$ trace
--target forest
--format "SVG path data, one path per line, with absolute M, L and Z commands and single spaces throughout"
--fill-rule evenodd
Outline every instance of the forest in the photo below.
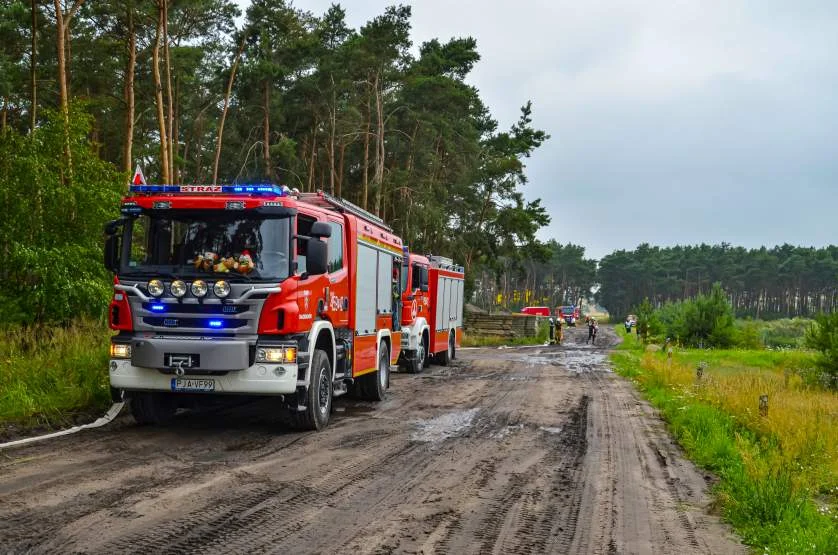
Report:
M 466 266 L 470 300 L 486 309 L 517 310 L 526 305 L 578 304 L 596 290 L 596 300 L 619 318 L 648 298 L 655 307 L 700 295 L 719 282 L 738 316 L 768 319 L 832 312 L 838 300 L 838 249 L 783 246 L 750 250 L 725 244 L 659 248 L 646 245 L 609 254 L 599 262 L 586 258 L 584 247 L 535 237 L 551 219 L 539 200 L 526 197 L 526 161 L 550 136 L 534 124 L 533 105 L 522 98 L 519 119 L 502 129 L 467 78 L 481 58 L 474 38 L 463 37 L 412 44 L 410 6 L 393 5 L 357 29 L 348 26 L 346 9 L 335 3 L 322 15 L 303 11 L 287 0 L 253 0 L 243 14 L 232 0 L 0 0 L 0 186 L 5 217 L 0 222 L 0 321 L 68 320 L 78 315 L 100 315 L 110 294 L 109 278 L 101 264 L 101 224 L 113 216 L 135 166 L 140 165 L 151 183 L 278 182 L 304 191 L 323 190 L 348 199 L 383 217 L 415 251 L 447 255 Z
M 597 276 L 599 287 L 597 298 L 612 314 L 622 317 L 637 307 L 647 298 L 654 307 L 710 293 L 714 283 L 719 283 L 727 296 L 736 316 L 767 320 L 792 317 L 812 317 L 817 314 L 834 312 L 838 301 L 838 247 L 813 248 L 784 245 L 771 248 L 748 249 L 727 244 L 665 247 L 655 247 L 644 244 L 631 251 L 620 250 L 606 256 L 600 261 Z
M 522 99 L 519 119 L 502 129 L 467 78 L 480 57 L 475 39 L 467 37 L 411 43 L 411 7 L 393 5 L 356 30 L 347 24 L 346 9 L 335 3 L 322 15 L 304 11 L 285 0 L 253 0 L 243 14 L 232 0 L 0 0 L 0 184 L 6 213 L 19 215 L 0 223 L 5 261 L 0 297 L 4 319 L 67 319 L 78 313 L 96 312 L 108 295 L 107 275 L 91 262 L 100 259 L 101 224 L 114 214 L 134 167 L 139 164 L 150 183 L 278 182 L 303 191 L 323 190 L 348 199 L 383 217 L 415 251 L 449 255 L 468 268 L 472 290 L 477 284 L 512 299 L 512 280 L 521 275 L 536 290 L 553 248 L 536 240 L 536 231 L 550 221 L 541 201 L 525 199 L 525 160 L 550 136 L 534 125 L 532 103 Z M 555 270 L 551 279 L 576 296 L 589 283 L 571 284 Z

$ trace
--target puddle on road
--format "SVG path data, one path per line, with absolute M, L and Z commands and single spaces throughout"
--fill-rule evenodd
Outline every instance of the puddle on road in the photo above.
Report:
M 339 413 L 343 416 L 350 416 L 348 417 L 363 415 L 373 412 L 377 409 L 371 406 L 363 405 L 339 405 L 335 404 L 333 408 L 335 412 Z
M 515 425 L 509 425 L 494 432 L 488 436 L 492 439 L 501 440 L 505 438 L 509 435 L 516 432 L 520 431 L 524 429 L 524 424 L 519 424 Z
M 607 354 L 601 351 L 595 351 L 582 348 L 564 347 L 554 351 L 542 352 L 536 355 L 529 357 L 529 362 L 554 365 L 578 374 L 580 373 L 596 371 L 611 372 L 610 366 L 607 361 Z
M 540 425 L 539 430 L 546 432 L 550 434 L 557 434 L 561 433 L 562 429 L 561 427 L 547 427 L 541 426 Z
M 478 413 L 480 409 L 475 408 L 469 410 L 446 413 L 431 419 L 416 421 L 417 430 L 410 437 L 411 441 L 426 442 L 438 442 L 453 437 L 459 436 L 466 430 L 470 428 L 475 417 Z

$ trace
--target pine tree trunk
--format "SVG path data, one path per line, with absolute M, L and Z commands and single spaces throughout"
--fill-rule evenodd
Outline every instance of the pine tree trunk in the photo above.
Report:
M 221 118 L 219 125 L 218 137 L 217 138 L 212 180 L 213 184 L 217 184 L 218 169 L 220 158 L 225 120 L 227 115 L 230 101 L 231 93 L 235 78 L 237 69 L 246 44 L 246 39 L 247 33 L 243 33 L 242 40 L 231 68 L 231 71 L 226 90 Z
M 34 132 L 37 120 L 37 75 L 36 71 L 37 53 L 37 0 L 31 0 L 31 42 L 30 65 L 30 93 L 31 97 L 30 120 L 30 132 Z
M 65 15 L 62 9 L 60 0 L 54 0 L 56 20 L 57 50 L 58 73 L 59 89 L 59 102 L 64 128 L 64 153 L 65 161 L 67 165 L 68 175 L 72 176 L 72 165 L 69 136 L 69 116 L 68 95 L 66 73 L 66 61 L 65 57 L 66 53 L 65 40 Z
M 169 0 L 162 0 L 163 6 L 163 42 L 166 76 L 167 119 L 167 142 L 169 166 L 169 178 L 173 184 L 176 180 L 174 146 L 176 139 L 174 132 L 174 104 L 172 83 L 171 76 L 171 61 L 169 45 L 168 26 L 168 10 Z
M 158 18 L 155 35 L 154 46 L 152 50 L 152 69 L 158 122 L 160 137 L 160 159 L 161 177 L 163 183 L 170 183 L 167 130 L 164 105 L 163 90 L 159 64 L 160 60 L 160 50 L 163 31 L 165 12 L 164 4 L 167 0 L 158 0 Z
M 311 145 L 311 149 L 309 161 L 307 192 L 314 192 L 315 174 L 316 146 L 316 119 L 312 129 L 310 139 Z
M 263 156 L 265 168 L 265 176 L 268 181 L 272 181 L 272 166 L 270 154 L 270 83 L 266 80 L 264 84 L 263 98 L 264 102 L 263 111 L 264 109 L 263 138 Z
M 346 143 L 341 142 L 339 162 L 338 170 L 338 174 L 336 188 L 336 196 L 341 197 L 342 195 L 342 184 L 344 173 L 345 151 L 346 147 Z
M 335 195 L 336 178 L 335 157 L 336 122 L 337 116 L 336 118 L 337 106 L 334 79 L 333 75 L 330 75 L 332 94 L 332 101 L 330 109 L 330 130 L 328 154 L 329 154 L 329 164 L 330 194 Z
M 366 210 L 368 207 L 368 182 L 369 160 L 370 126 L 371 128 L 371 117 L 370 94 L 367 97 L 367 119 L 364 137 L 364 158 L 363 162 L 362 201 L 361 206 Z
M 133 142 L 135 107 L 134 80 L 136 63 L 136 35 L 134 23 L 134 14 L 133 5 L 129 4 L 127 16 L 128 31 L 128 58 L 125 70 L 124 99 L 126 104 L 125 127 L 124 135 L 125 139 L 123 154 L 123 171 L 130 175 L 132 171 L 133 161 Z
M 375 212 L 380 215 L 383 196 L 383 184 L 384 162 L 385 151 L 384 146 L 384 125 L 383 110 L 382 93 L 380 89 L 380 79 L 377 74 L 374 84 L 376 105 L 377 126 L 376 137 L 376 153 L 374 182 L 376 189 L 376 201 Z
M 173 123 L 171 139 L 172 149 L 172 163 L 173 167 L 172 174 L 174 182 L 179 185 L 182 181 L 182 175 L 183 169 L 178 163 L 180 150 L 179 114 L 179 80 L 175 75 L 174 84 L 173 118 Z

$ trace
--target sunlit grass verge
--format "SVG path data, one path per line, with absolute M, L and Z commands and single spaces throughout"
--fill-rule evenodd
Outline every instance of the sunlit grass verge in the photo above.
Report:
M 833 393 L 806 385 L 793 370 L 808 362 L 808 353 L 774 353 L 763 351 L 674 351 L 671 363 L 665 352 L 646 352 L 635 341 L 627 340 L 611 355 L 617 372 L 632 379 L 659 410 L 676 438 L 692 460 L 721 479 L 714 489 L 721 512 L 748 544 L 767 553 L 838 553 L 838 397 Z M 760 416 L 759 395 L 768 395 L 768 413 Z M 707 362 L 699 378 L 697 370 L 700 362 Z
M 99 321 L 79 320 L 67 326 L 31 327 L 5 327 L 0 330 L 0 424 L 11 423 L 24 426 L 60 426 L 71 422 L 76 414 L 106 407 L 110 397 L 108 382 L 108 350 L 110 333 L 105 325 Z

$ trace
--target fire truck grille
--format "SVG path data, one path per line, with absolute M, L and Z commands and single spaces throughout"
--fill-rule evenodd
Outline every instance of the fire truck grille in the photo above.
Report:
M 168 312 L 176 312 L 180 314 L 227 315 L 233 315 L 245 312 L 251 308 L 247 305 L 237 304 L 173 304 L 162 305 L 158 303 L 143 303 L 142 306 L 146 311 L 153 312 L 159 309 L 158 307 L 164 308 Z
M 202 328 L 210 330 L 215 329 L 234 329 L 248 326 L 250 320 L 238 319 L 204 318 L 165 316 L 157 316 L 153 317 L 144 317 L 143 322 L 150 326 L 169 328 L 173 329 L 178 328 Z

